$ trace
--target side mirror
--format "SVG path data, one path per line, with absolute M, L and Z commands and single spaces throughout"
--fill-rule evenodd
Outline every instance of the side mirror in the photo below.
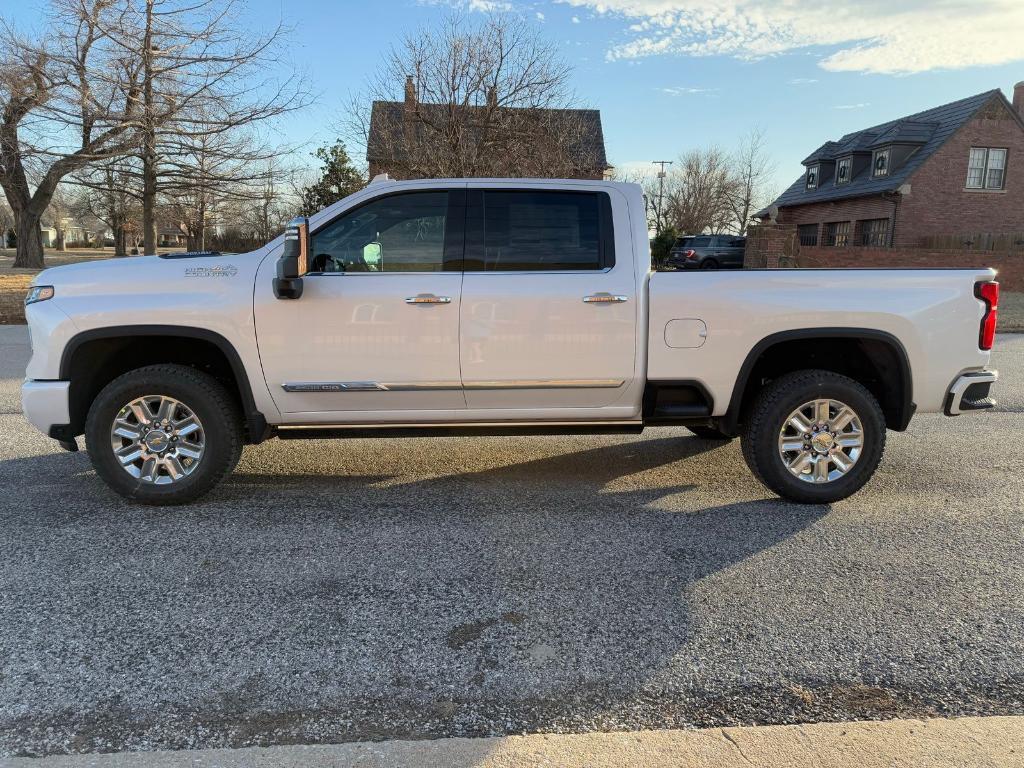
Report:
M 277 276 L 273 282 L 275 296 L 279 299 L 297 299 L 301 297 L 303 286 L 302 278 L 308 271 L 308 220 L 304 217 L 296 217 L 290 221 L 285 230 L 284 252 L 277 262 Z
M 372 242 L 364 245 L 362 254 L 363 260 L 370 271 L 381 271 L 382 261 L 382 246 L 380 242 Z

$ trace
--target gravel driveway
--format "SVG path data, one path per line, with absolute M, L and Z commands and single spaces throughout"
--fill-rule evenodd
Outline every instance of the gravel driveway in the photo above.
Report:
M 61 453 L 21 417 L 16 390 L 28 355 L 24 327 L 0 329 L 0 755 L 346 741 L 351 740 L 807 721 L 936 714 L 1024 714 L 1024 336 L 1000 336 L 997 349 L 999 411 L 972 417 L 919 416 L 906 434 L 890 433 L 887 455 L 873 483 L 856 497 L 830 507 L 794 506 L 771 497 L 749 477 L 737 445 L 708 443 L 677 429 L 653 429 L 637 437 L 471 438 L 272 442 L 248 448 L 236 474 L 207 499 L 188 508 L 140 509 L 113 497 L 92 473 L 85 455 Z

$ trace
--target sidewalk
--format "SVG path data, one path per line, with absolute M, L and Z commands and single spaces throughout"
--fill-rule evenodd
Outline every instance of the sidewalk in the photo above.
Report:
M 712 767 L 803 768 L 868 768 L 1024 766 L 1024 717 L 991 717 L 750 727 L 685 731 L 655 731 L 419 741 L 364 742 L 334 745 L 88 755 L 0 760 L 2 768 L 183 768 L 187 766 L 210 768 L 339 768 L 350 765 L 362 768 L 511 768 L 515 766 L 556 766 L 560 768 L 607 768 L 623 766 L 650 768 Z

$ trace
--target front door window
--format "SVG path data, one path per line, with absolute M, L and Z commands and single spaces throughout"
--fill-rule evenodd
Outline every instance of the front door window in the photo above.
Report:
M 377 199 L 343 215 L 312 235 L 312 272 L 438 272 L 444 269 L 448 205 L 448 192 L 425 192 L 395 195 Z

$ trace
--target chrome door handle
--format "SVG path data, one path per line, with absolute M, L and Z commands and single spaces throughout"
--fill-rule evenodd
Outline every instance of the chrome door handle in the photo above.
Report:
M 586 296 L 582 299 L 584 303 L 622 303 L 628 301 L 628 296 L 616 295 L 604 292 L 600 292 L 595 294 Z
M 419 294 L 415 296 L 405 298 L 405 303 L 414 305 L 419 304 L 450 304 L 452 300 L 451 297 L 445 296 L 437 296 L 433 294 Z

